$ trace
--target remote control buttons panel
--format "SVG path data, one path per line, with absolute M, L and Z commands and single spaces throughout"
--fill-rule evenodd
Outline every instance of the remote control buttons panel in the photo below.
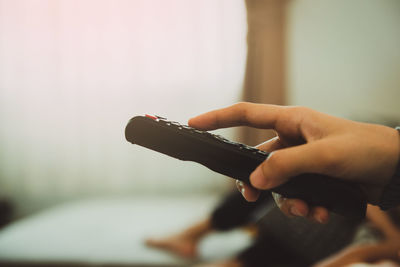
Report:
M 264 151 L 258 149 L 244 144 L 231 141 L 220 135 L 210 133 L 210 132 L 198 130 L 192 127 L 185 125 L 179 123 L 174 121 L 169 121 L 165 118 L 155 115 L 147 115 L 146 113 L 145 117 L 146 117 L 169 127 L 173 127 L 179 130 L 181 130 L 190 134 L 196 134 L 206 138 L 217 141 L 221 143 L 227 144 L 240 150 L 265 158 L 268 156 L 268 153 Z

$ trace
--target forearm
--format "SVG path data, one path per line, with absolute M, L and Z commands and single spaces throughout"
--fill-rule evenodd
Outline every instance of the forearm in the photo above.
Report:
M 330 257 L 314 265 L 314 267 L 342 267 L 354 263 L 360 262 L 364 262 L 369 263 L 378 261 L 382 259 L 388 259 L 398 261 L 398 251 L 400 248 L 399 244 L 396 244 L 392 242 L 377 243 L 379 244 L 367 245 L 355 246 L 346 248 L 337 254 Z

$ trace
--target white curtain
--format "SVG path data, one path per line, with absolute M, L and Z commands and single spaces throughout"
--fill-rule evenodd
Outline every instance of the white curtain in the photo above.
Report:
M 128 143 L 124 139 L 124 127 L 131 116 L 147 113 L 156 114 L 185 123 L 190 117 L 202 112 L 238 101 L 242 85 L 246 51 L 246 17 L 244 3 L 238 0 L 137 0 L 130 1 L 44 0 L 28 1 L 0 0 L 0 194 L 25 204 L 38 199 L 58 199 L 97 194 L 116 194 L 167 193 L 204 191 L 221 188 L 227 180 L 196 164 L 180 162 Z M 232 138 L 231 131 L 224 133 Z

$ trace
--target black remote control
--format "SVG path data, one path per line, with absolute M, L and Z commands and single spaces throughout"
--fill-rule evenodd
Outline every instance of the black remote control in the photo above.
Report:
M 246 145 L 230 141 L 221 136 L 198 130 L 191 127 L 174 122 L 158 116 L 134 116 L 129 122 L 125 130 L 125 137 L 130 142 L 165 154 L 181 160 L 197 162 L 218 173 L 249 183 L 249 177 L 253 170 L 266 159 L 268 153 Z M 366 200 L 360 189 L 354 184 L 326 176 L 314 174 L 304 174 L 291 179 L 286 183 L 271 190 L 288 198 L 300 198 L 312 206 L 323 206 L 336 213 L 352 219 L 361 219 L 365 217 L 366 207 Z

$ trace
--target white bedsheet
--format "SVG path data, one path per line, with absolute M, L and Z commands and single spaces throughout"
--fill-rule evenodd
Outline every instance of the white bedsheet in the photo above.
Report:
M 146 237 L 164 235 L 175 232 L 204 217 L 211 211 L 218 199 L 214 196 L 200 196 L 202 197 L 170 198 L 138 197 L 134 198 L 94 199 L 64 204 L 13 223 L 0 231 L 0 261 L 42 261 L 99 263 L 106 264 L 110 263 L 135 264 L 188 264 L 183 260 L 164 252 L 148 248 L 142 243 Z M 251 241 L 249 235 L 239 230 L 226 233 L 213 234 L 206 238 L 200 245 L 200 260 L 207 261 L 228 258 L 247 246 Z

